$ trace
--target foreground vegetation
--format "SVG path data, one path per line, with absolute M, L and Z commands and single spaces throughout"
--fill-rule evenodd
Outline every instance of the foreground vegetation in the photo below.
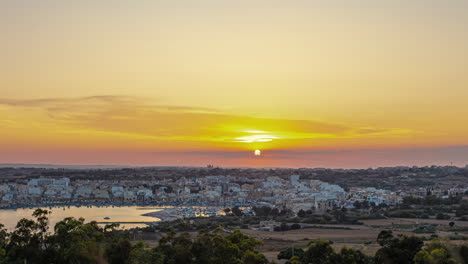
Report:
M 233 231 L 217 228 L 211 231 L 201 230 L 196 234 L 192 234 L 168 230 L 154 248 L 142 242 L 132 243 L 129 232 L 116 229 L 119 225 L 113 224 L 102 227 L 95 222 L 86 223 L 84 219 L 66 218 L 50 229 L 48 222 L 49 211 L 38 209 L 33 214 L 33 220 L 21 219 L 13 231 L 9 232 L 2 227 L 0 229 L 0 263 L 48 263 L 105 264 L 260 264 L 268 264 L 268 259 L 257 250 L 262 242 L 237 230 Z M 374 256 L 368 256 L 359 250 L 343 247 L 337 251 L 332 247 L 333 242 L 325 240 L 311 240 L 306 247 L 290 247 L 279 253 L 278 260 L 291 264 L 375 264 L 379 263 L 390 264 L 450 264 L 455 263 L 468 264 L 468 247 L 435 240 L 425 244 L 422 238 L 411 236 L 394 236 L 391 231 L 381 231 L 377 238 L 380 248 Z
M 284 250 L 278 254 L 278 259 L 287 259 L 287 264 L 382 264 L 445 264 L 468 263 L 468 248 L 466 245 L 462 246 L 457 246 L 445 244 L 437 240 L 435 240 L 425 245 L 422 239 L 414 236 L 394 236 L 392 231 L 382 231 L 378 236 L 377 240 L 381 247 L 376 253 L 374 257 L 367 256 L 360 251 L 346 247 L 341 248 L 340 252 L 335 252 L 329 241 L 323 240 L 319 240 L 310 242 L 306 249 L 292 247 Z
M 268 263 L 265 257 L 254 249 L 262 242 L 237 231 L 221 236 L 221 230 L 200 232 L 195 238 L 186 233 L 177 235 L 173 232 L 168 232 L 159 242 L 158 246 L 151 248 L 142 242 L 131 244 L 128 232 L 117 230 L 117 225 L 113 224 L 101 227 L 95 222 L 85 223 L 84 219 L 66 218 L 55 225 L 53 232 L 49 232 L 48 219 L 49 211 L 38 209 L 33 214 L 34 220 L 23 219 L 19 221 L 14 231 L 9 233 L 2 227 L 0 233 L 0 263 L 35 263 L 42 264 L 67 263 L 86 264 L 90 263 L 129 264 L 142 264 L 146 263 L 163 264 L 190 263 L 197 264 L 214 263 L 233 264 L 237 263 L 254 264 Z

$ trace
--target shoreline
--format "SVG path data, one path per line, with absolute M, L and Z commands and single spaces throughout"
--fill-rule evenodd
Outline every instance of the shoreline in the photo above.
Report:
M 143 214 L 137 213 L 141 216 L 148 217 L 147 221 L 141 221 L 148 225 L 153 225 L 159 222 L 169 222 L 181 219 L 197 217 L 203 217 L 216 216 L 222 214 L 222 207 L 218 206 L 207 206 L 185 205 L 160 205 L 162 206 L 154 205 L 122 205 L 118 206 L 112 205 L 103 205 L 99 206 L 95 205 L 78 206 L 74 205 L 67 206 L 61 205 L 62 206 L 57 205 L 53 206 L 39 206 L 27 207 L 5 208 L 0 208 L 0 213 L 3 211 L 8 211 L 12 212 L 19 210 L 34 210 L 40 208 L 56 211 L 58 210 L 63 211 L 72 209 L 85 208 L 99 210 L 100 208 L 105 209 L 122 208 L 124 207 L 133 208 L 137 211 L 142 210 L 146 211 L 150 210 L 152 211 L 141 213 Z M 114 221 L 107 221 L 97 220 L 101 223 L 113 223 Z
M 159 210 L 142 214 L 142 216 L 146 216 L 151 217 L 158 219 L 160 220 L 154 222 L 168 222 L 180 219 L 183 219 L 183 216 L 179 214 L 178 216 L 177 214 L 177 210 L 174 208 L 162 208 Z
M 210 207 L 204 206 L 175 206 L 173 207 L 161 208 L 161 210 L 150 212 L 143 214 L 143 216 L 155 217 L 160 219 L 160 222 L 168 222 L 181 219 L 199 217 L 203 217 L 218 216 L 222 214 L 222 208 L 217 206 Z

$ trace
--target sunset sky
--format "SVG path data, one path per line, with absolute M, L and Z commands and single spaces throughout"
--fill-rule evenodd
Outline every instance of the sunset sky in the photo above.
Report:
M 370 0 L 355 1 L 319 0 L 290 1 L 224 0 L 142 0 L 138 1 L 116 0 L 0 0 L 0 163 L 94 164 L 117 165 L 204 165 L 264 167 L 314 167 L 353 168 L 402 165 L 467 165 L 468 158 L 468 2 L 464 0 L 394 0 L 390 1 Z M 263 151 L 261 156 L 253 156 L 256 149 Z

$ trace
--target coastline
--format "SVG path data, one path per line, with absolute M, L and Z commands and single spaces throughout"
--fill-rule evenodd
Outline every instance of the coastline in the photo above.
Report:
M 211 207 L 189 206 L 177 206 L 173 207 L 160 208 L 160 210 L 149 212 L 142 215 L 152 217 L 159 218 L 161 222 L 165 222 L 177 220 L 187 218 L 200 217 L 204 217 L 217 216 L 222 214 L 222 207 Z
M 142 216 L 146 216 L 151 217 L 158 219 L 160 220 L 154 222 L 168 222 L 180 219 L 183 219 L 183 215 L 179 214 L 178 215 L 178 210 L 175 208 L 161 208 L 159 210 L 142 214 Z

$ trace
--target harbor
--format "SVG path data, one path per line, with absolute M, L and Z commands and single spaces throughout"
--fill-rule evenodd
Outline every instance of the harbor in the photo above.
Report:
M 143 227 L 154 224 L 160 221 L 170 221 L 180 219 L 195 217 L 206 217 L 219 215 L 224 213 L 221 207 L 179 206 L 163 206 L 159 207 L 151 206 L 146 207 L 142 206 L 79 206 L 69 206 L 65 207 L 47 207 L 43 208 L 51 211 L 49 218 L 51 226 L 67 217 L 84 218 L 86 222 L 94 221 L 101 225 L 112 223 L 116 223 L 120 224 L 122 229 L 127 229 L 139 227 Z M 24 218 L 31 219 L 33 211 L 37 208 L 19 208 L 15 209 L 0 209 L 0 223 L 4 225 L 7 230 L 13 230 L 20 219 Z

